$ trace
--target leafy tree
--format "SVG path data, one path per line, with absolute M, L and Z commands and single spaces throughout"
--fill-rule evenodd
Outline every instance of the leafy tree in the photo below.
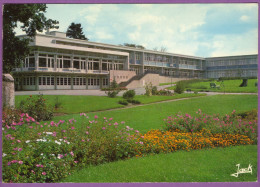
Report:
M 87 40 L 88 42 L 88 37 L 87 39 L 83 33 L 82 28 L 80 23 L 77 24 L 77 23 L 72 22 L 70 26 L 68 28 L 66 34 L 67 37 L 77 39 Z
M 30 50 L 28 45 L 31 40 L 35 35 L 37 31 L 41 32 L 45 29 L 57 28 L 59 27 L 55 25 L 60 22 L 51 19 L 47 19 L 44 15 L 47 8 L 46 4 L 5 4 L 3 10 L 3 73 L 10 73 L 13 67 L 17 67 L 21 65 L 21 61 L 29 54 Z M 24 39 L 18 38 L 15 34 L 14 29 L 18 27 L 17 22 L 21 22 L 21 29 L 26 32 L 27 38 L 22 38 Z
M 144 49 L 146 48 L 141 45 L 138 45 L 134 44 L 124 43 L 123 46 L 132 47 L 139 49 Z

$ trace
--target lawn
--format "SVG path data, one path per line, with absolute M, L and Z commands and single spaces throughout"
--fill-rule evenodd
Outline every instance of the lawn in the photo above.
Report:
M 44 95 L 45 100 L 46 99 L 47 103 L 53 105 L 53 107 L 56 102 L 61 102 L 61 107 L 56 110 L 53 111 L 56 113 L 63 113 L 68 114 L 86 112 L 100 111 L 103 110 L 117 108 L 121 108 L 125 107 L 125 106 L 118 103 L 119 100 L 122 100 L 122 97 L 111 98 L 103 96 L 77 96 L 61 95 L 57 96 L 53 95 Z M 162 101 L 168 100 L 172 100 L 181 98 L 192 97 L 203 96 L 203 94 L 177 94 L 173 96 L 153 96 L 149 97 L 144 95 L 139 95 L 135 96 L 135 99 L 141 101 L 142 104 L 144 104 Z M 16 107 L 18 107 L 21 101 L 24 100 L 29 97 L 28 95 L 24 95 L 22 96 L 15 96 L 15 101 Z M 31 96 L 34 97 L 36 96 Z
M 168 85 L 175 84 L 175 82 L 170 82 L 172 83 L 160 83 L 159 86 Z
M 141 158 L 132 158 L 128 160 L 108 163 L 97 166 L 90 166 L 72 174 L 71 176 L 61 181 L 62 182 L 73 182 L 77 183 L 92 182 L 169 182 L 230 182 L 257 181 L 257 145 L 248 145 L 246 146 L 239 146 L 224 148 L 220 148 L 200 150 L 194 150 L 189 152 L 183 151 L 178 151 L 173 153 L 153 155 Z M 241 164 L 240 168 L 247 168 L 251 163 L 253 174 L 240 174 L 237 178 L 229 175 L 236 173 L 237 168 L 235 164 Z
M 93 118 L 96 114 L 100 117 L 113 117 L 117 122 L 125 121 L 127 125 L 144 133 L 145 132 L 152 129 L 159 129 L 163 124 L 163 119 L 170 115 L 180 112 L 193 114 L 200 109 L 204 112 L 208 114 L 217 114 L 224 115 L 230 113 L 234 110 L 238 112 L 247 111 L 253 109 L 257 109 L 257 95 L 214 95 L 216 96 L 211 96 L 194 98 L 186 100 L 168 102 L 164 103 L 155 103 L 150 105 L 146 105 L 133 108 L 127 108 L 119 110 L 108 111 L 88 113 L 88 117 Z M 70 118 L 78 119 L 80 118 L 79 114 L 73 114 L 69 115 L 63 116 L 58 116 L 54 117 L 53 121 L 72 119 Z
M 186 89 L 190 89 L 193 91 L 206 91 L 219 92 L 238 93 L 257 93 L 258 89 L 255 85 L 255 84 L 257 81 L 257 79 L 248 79 L 248 86 L 246 87 L 239 87 L 239 86 L 242 82 L 242 80 L 225 80 L 222 82 L 213 81 L 199 82 L 192 83 L 187 85 Z M 220 86 L 220 89 L 214 88 L 210 88 L 210 83 L 211 83 L 213 82 Z M 175 86 L 167 88 L 168 89 L 174 89 L 174 87 Z

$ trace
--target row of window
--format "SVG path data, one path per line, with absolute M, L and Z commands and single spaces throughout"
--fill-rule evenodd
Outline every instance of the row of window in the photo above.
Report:
M 55 85 L 54 82 L 55 81 L 54 76 L 39 76 L 39 85 Z M 58 76 L 57 75 L 56 80 L 57 85 L 71 85 L 71 77 L 65 76 Z M 36 78 L 32 76 L 28 76 L 23 78 L 21 84 L 27 86 L 37 85 L 36 84 Z M 84 77 L 74 77 L 73 80 L 73 85 L 86 85 L 86 78 Z M 88 78 L 88 85 L 100 86 L 100 79 L 98 78 Z M 103 85 L 106 86 L 109 84 L 107 78 L 103 78 Z M 20 78 L 16 78 L 15 80 L 18 84 L 19 79 Z
M 222 66 L 237 65 L 242 65 L 253 64 L 257 64 L 257 58 L 248 58 L 246 59 L 236 59 L 228 60 L 230 59 L 224 60 L 215 60 L 209 61 L 207 62 L 207 66 Z

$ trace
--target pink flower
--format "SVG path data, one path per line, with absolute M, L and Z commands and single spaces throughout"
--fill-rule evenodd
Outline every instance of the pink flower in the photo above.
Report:
M 112 119 L 114 118 L 109 118 L 110 121 L 114 120 Z
M 22 151 L 22 148 L 19 148 L 18 151 Z
M 78 163 L 78 161 L 74 161 L 74 163 Z
M 139 133 L 139 131 L 137 130 L 134 132 Z
M 86 130 L 86 134 L 89 134 L 88 130 L 87 132 Z
M 144 138 L 144 136 L 141 136 L 141 138 Z
M 28 127 L 32 129 L 33 127 L 34 126 L 30 126 Z
M 122 120 L 121 124 L 125 124 L 124 120 L 123 122 Z
M 19 140 L 16 141 L 19 143 L 21 143 L 21 141 Z
M 83 139 L 80 141 L 85 142 L 85 140 Z
M 13 148 L 14 151 L 18 150 L 18 148 Z
M 74 154 L 71 150 L 70 154 L 73 156 L 74 156 Z
M 93 117 L 96 119 L 98 119 L 98 116 L 96 115 Z
M 115 121 L 114 125 L 118 125 L 117 121 L 116 123 Z
M 142 144 L 144 143 L 140 141 L 139 143 Z
M 23 161 L 18 161 L 19 164 L 23 164 Z
M 46 175 L 46 172 L 42 172 L 42 175 Z
M 107 128 L 103 127 L 102 126 L 102 130 L 105 130 Z
M 43 128 L 43 125 L 39 126 L 42 128 Z
M 107 117 L 104 117 L 104 121 L 106 118 Z
M 76 129 L 74 128 L 76 127 L 71 127 L 72 130 Z
M 38 133 L 38 135 L 41 135 L 41 133 Z
M 61 131 L 65 133 L 66 131 L 67 130 L 63 130 Z

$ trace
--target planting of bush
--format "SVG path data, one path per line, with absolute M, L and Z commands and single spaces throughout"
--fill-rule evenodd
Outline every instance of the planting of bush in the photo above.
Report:
M 140 104 L 142 103 L 138 100 L 130 99 L 127 100 L 128 103 L 136 104 Z
M 128 105 L 128 101 L 124 100 L 121 100 L 117 103 L 124 105 Z
M 7 125 L 19 123 L 21 111 L 17 109 L 13 109 L 8 107 L 3 107 L 2 116 L 2 127 L 6 127 Z
M 126 99 L 133 99 L 135 95 L 135 90 L 129 90 L 125 92 L 124 91 L 123 98 Z
M 185 88 L 185 84 L 181 81 L 179 81 L 179 83 L 178 81 L 174 90 L 174 92 L 180 94 L 184 92 Z
M 229 115 L 227 114 L 223 117 L 218 116 L 220 115 L 211 115 L 203 114 L 200 109 L 197 113 L 197 116 L 192 117 L 191 115 L 187 114 L 181 115 L 183 114 L 178 114 L 174 116 L 170 116 L 166 119 L 164 119 L 165 123 L 166 121 L 165 130 L 170 131 L 181 130 L 179 131 L 186 132 L 198 132 L 202 130 L 204 128 L 209 130 L 214 134 L 220 133 L 239 134 L 247 136 L 255 142 L 253 143 L 257 143 L 257 120 L 254 120 L 250 121 L 241 119 L 234 111 Z
M 169 96 L 175 95 L 170 91 L 165 89 L 166 90 L 161 90 L 157 91 L 156 95 Z
M 115 98 L 119 92 L 120 91 L 113 90 L 115 91 L 108 91 L 104 92 L 109 96 L 107 97 L 114 98 Z
M 33 96 L 29 96 L 26 100 L 20 102 L 19 110 L 21 110 L 21 112 L 26 113 L 37 121 L 48 120 L 52 119 L 53 115 L 53 110 L 52 106 L 46 104 L 46 100 L 43 97 L 43 95 L 38 95 L 34 97 Z
M 91 164 L 97 164 L 131 157 L 137 154 L 135 151 L 137 145 L 135 140 L 138 136 L 138 132 L 127 126 L 125 128 L 124 122 L 119 123 L 114 122 L 112 118 L 99 120 L 97 116 L 92 121 L 84 114 L 82 114 L 82 119 L 78 121 L 72 119 L 67 122 L 61 120 L 57 123 L 53 122 L 41 124 L 37 122 L 27 114 L 21 114 L 19 124 L 10 124 L 3 128 L 3 182 L 54 182 L 68 176 L 76 166 L 83 166 Z

